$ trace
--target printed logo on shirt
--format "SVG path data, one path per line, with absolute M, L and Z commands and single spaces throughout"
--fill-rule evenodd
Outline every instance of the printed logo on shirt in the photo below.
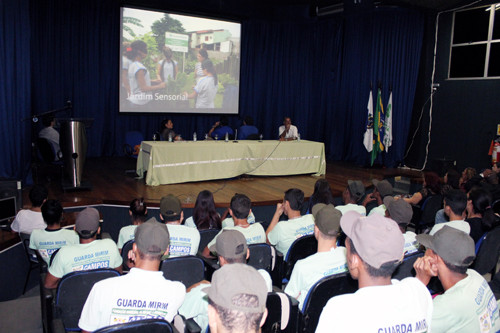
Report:
M 165 319 L 168 315 L 168 303 L 159 301 L 152 301 L 132 299 L 125 299 L 119 298 L 116 303 L 116 307 L 112 309 L 110 320 L 110 325 L 129 322 L 146 319 Z
M 348 270 L 347 263 L 346 264 L 332 268 L 328 270 L 323 273 L 324 276 L 328 276 L 336 274 L 345 272 Z
M 90 270 L 102 268 L 108 268 L 109 266 L 109 260 L 104 260 L 106 261 L 101 261 L 84 264 L 76 267 L 73 267 L 72 270 L 75 271 Z
M 310 225 L 303 227 L 300 228 L 295 231 L 296 238 L 300 238 L 306 235 L 310 235 L 313 234 L 314 230 L 314 224 L 310 224 Z
M 415 323 L 404 323 L 392 325 L 387 327 L 380 328 L 376 331 L 379 333 L 398 333 L 419 332 L 426 332 L 427 330 L 427 324 L 425 319 L 421 319 L 423 320 L 418 321 Z
M 60 248 L 54 248 L 50 249 L 40 249 L 38 250 L 40 254 L 42 257 L 47 259 L 51 257 L 53 253 L 59 249 Z
M 177 237 L 173 236 L 175 237 L 170 237 L 170 240 L 171 244 L 169 248 L 169 252 L 170 256 L 176 256 L 189 255 L 191 252 L 192 242 L 191 238 L 183 237 Z

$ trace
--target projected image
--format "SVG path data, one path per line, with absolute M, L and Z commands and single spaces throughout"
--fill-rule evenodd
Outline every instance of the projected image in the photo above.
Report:
M 239 23 L 174 14 L 129 8 L 123 7 L 122 12 L 122 38 L 120 66 L 120 112 L 154 112 L 217 113 L 238 114 L 240 61 L 240 35 L 241 27 Z

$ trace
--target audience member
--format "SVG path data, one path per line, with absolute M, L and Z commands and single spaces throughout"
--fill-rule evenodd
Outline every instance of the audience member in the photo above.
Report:
M 466 186 L 467 182 L 468 182 L 475 177 L 477 173 L 476 169 L 471 167 L 468 167 L 463 170 L 459 183 L 460 190 L 461 189 L 467 192 Z
M 132 224 L 121 228 L 119 234 L 117 246 L 120 251 L 125 243 L 130 240 L 134 239 L 135 231 L 137 226 L 145 222 L 147 217 L 147 206 L 143 198 L 136 198 L 130 203 L 129 208 L 129 214 L 132 220 Z
M 285 293 L 297 299 L 301 308 L 310 288 L 323 277 L 345 272 L 347 271 L 346 252 L 345 247 L 337 246 L 337 237 L 340 231 L 340 219 L 342 215 L 331 203 L 327 205 L 320 203 L 314 206 L 312 210 L 314 218 L 314 235 L 318 242 L 317 253 L 311 255 L 304 259 L 297 261 L 293 269 L 290 280 L 285 289 Z
M 207 190 L 199 191 L 195 204 L 193 212 L 193 216 L 185 220 L 185 225 L 191 227 L 199 229 L 197 230 L 216 229 L 221 229 L 221 218 L 218 212 L 216 211 L 214 199 L 212 192 Z
M 163 224 L 151 222 L 146 222 L 137 227 L 135 231 L 135 240 L 131 254 L 135 264 L 128 274 L 122 276 L 106 279 L 96 283 L 92 289 L 83 308 L 78 326 L 85 332 L 91 332 L 103 327 L 133 321 L 151 318 L 160 318 L 168 321 L 172 321 L 183 301 L 185 296 L 185 286 L 180 282 L 166 280 L 159 269 L 162 255 L 167 254 L 169 247 L 169 233 L 167 227 Z
M 122 271 L 122 258 L 114 241 L 110 239 L 97 240 L 97 235 L 100 231 L 99 218 L 99 212 L 94 208 L 86 208 L 80 212 L 77 216 L 75 224 L 75 230 L 79 236 L 79 244 L 63 246 L 58 252 L 48 270 L 45 281 L 45 287 L 50 289 L 56 288 L 61 278 L 65 275 L 74 271 L 90 270 L 100 268 L 113 268 L 121 273 Z
M 54 159 L 55 161 L 59 160 L 62 155 L 60 148 L 60 135 L 58 131 L 54 128 L 55 122 L 54 116 L 50 115 L 42 118 L 42 122 L 45 127 L 39 132 L 38 137 L 41 138 L 46 139 L 50 144 L 54 153 Z
M 211 251 L 218 254 L 218 259 L 220 266 L 238 263 L 245 264 L 250 254 L 245 237 L 242 233 L 237 230 L 224 230 L 217 239 L 216 244 L 213 245 Z M 193 318 L 198 325 L 202 328 L 202 332 L 206 331 L 208 323 L 208 300 L 203 289 L 211 284 L 205 280 L 190 287 L 187 294 L 184 302 L 178 312 L 187 319 Z M 267 271 L 260 269 L 259 272 L 266 282 L 268 292 L 272 291 L 272 283 L 270 275 Z
M 210 257 L 210 250 L 215 243 L 219 235 L 225 230 L 238 230 L 244 235 L 248 244 L 262 243 L 266 243 L 266 235 L 261 223 L 248 224 L 248 217 L 251 212 L 251 201 L 245 194 L 235 194 L 231 200 L 229 211 L 234 221 L 234 226 L 228 226 L 223 228 L 206 247 L 203 251 L 203 255 L 206 257 Z
M 346 188 L 342 194 L 342 198 L 345 205 L 340 205 L 335 207 L 343 214 L 349 211 L 356 211 L 362 215 L 366 215 L 366 208 L 362 205 L 358 205 L 358 203 L 361 199 L 365 193 L 365 188 L 363 184 L 360 180 L 348 180 L 348 184 Z
M 427 235 L 423 234 L 417 235 L 417 241 L 427 248 L 426 255 L 415 262 L 416 277 L 424 284 L 428 284 L 432 276 L 437 276 L 445 290 L 444 294 L 436 296 L 433 301 L 434 307 L 431 324 L 433 332 L 498 332 L 500 328 L 499 312 L 496 300 L 490 288 L 484 278 L 475 271 L 467 268 L 475 259 L 475 249 L 474 242 L 470 236 L 460 230 L 447 226 L 445 226 L 433 235 Z
M 247 139 L 250 135 L 254 136 L 258 136 L 259 132 L 258 128 L 254 125 L 254 121 L 252 117 L 248 116 L 246 116 L 243 122 L 243 125 L 239 128 L 238 132 L 238 136 L 237 139 L 239 140 L 243 140 Z
M 330 185 L 326 179 L 322 178 L 317 180 L 314 187 L 314 191 L 310 198 L 308 202 L 308 206 L 307 213 L 311 213 L 313 206 L 319 203 L 328 204 L 334 204 L 334 200 Z
M 460 178 L 460 174 L 454 169 L 449 169 L 445 175 L 444 178 L 444 184 L 442 188 L 442 194 L 445 195 L 449 190 L 454 189 L 460 189 L 459 184 Z M 436 214 L 435 219 L 435 224 L 437 224 L 450 221 L 448 219 L 448 218 L 444 212 L 444 208 L 439 210 Z
M 404 238 L 399 229 L 398 225 L 392 220 L 375 214 L 366 218 L 356 212 L 348 212 L 341 217 L 340 225 L 346 236 L 347 262 L 352 279 L 358 280 L 359 290 L 352 294 L 345 294 L 331 298 L 322 311 L 316 331 L 320 333 L 326 332 L 431 332 L 432 299 L 425 285 L 413 277 L 407 278 L 400 281 L 391 280 L 391 276 L 403 258 L 404 244 Z
M 411 221 L 413 214 L 413 210 L 410 204 L 403 200 L 398 198 L 394 198 L 390 196 L 386 196 L 383 201 L 386 208 L 385 216 L 391 219 L 397 223 L 400 229 L 403 234 L 405 240 L 404 251 L 404 256 L 409 255 L 415 253 L 419 250 L 419 245 L 416 239 L 416 234 L 411 231 L 407 231 L 407 226 Z
M 232 128 L 228 126 L 228 120 L 227 116 L 221 115 L 219 121 L 215 122 L 211 129 L 209 130 L 208 135 L 213 138 L 215 139 L 217 136 L 217 139 L 224 139 L 226 134 L 226 133 L 230 136 L 234 135 Z
M 63 209 L 59 201 L 55 200 L 48 200 L 42 205 L 41 209 L 43 218 L 47 225 L 46 229 L 36 229 L 31 233 L 30 240 L 30 248 L 37 251 L 46 263 L 49 264 L 51 255 L 62 246 L 78 244 L 79 240 L 78 234 L 74 230 L 62 229 L 60 223 L 62 219 Z
M 372 182 L 374 186 L 374 191 L 366 196 L 363 202 L 363 206 L 367 207 L 368 204 L 375 201 L 377 206 L 370 210 L 368 215 L 374 214 L 372 213 L 377 213 L 382 216 L 385 216 L 386 212 L 386 207 L 384 204 L 383 199 L 388 196 L 393 196 L 393 188 L 389 181 L 385 180 L 380 181 L 376 179 L 373 179 Z
M 41 211 L 41 207 L 48 197 L 48 192 L 46 188 L 42 185 L 37 185 L 33 186 L 29 193 L 29 199 L 31 203 L 31 208 L 27 209 L 23 209 L 18 212 L 14 220 L 11 224 L 11 230 L 17 233 L 22 233 L 31 234 L 34 229 L 45 229 L 47 226 L 43 218 Z
M 161 126 L 160 133 L 163 138 L 163 140 L 168 141 L 177 141 L 182 140 L 181 135 L 175 133 L 173 129 L 174 125 L 172 120 L 169 118 L 162 120 Z
M 434 234 L 443 227 L 447 225 L 451 227 L 456 228 L 468 234 L 470 233 L 470 225 L 464 221 L 467 203 L 467 197 L 465 193 L 459 190 L 449 190 L 446 194 L 444 198 L 444 211 L 450 221 L 434 225 L 430 232 L 430 236 Z
M 424 202 L 426 198 L 433 195 L 437 195 L 442 193 L 441 189 L 440 180 L 439 176 L 434 172 L 425 172 L 424 177 L 423 188 L 418 192 L 414 193 L 410 198 L 405 198 L 403 199 L 412 205 L 420 205 Z
M 170 240 L 169 257 L 175 257 L 189 255 L 195 255 L 198 251 L 200 239 L 200 234 L 198 230 L 181 224 L 184 218 L 180 200 L 172 194 L 169 194 L 161 198 L 160 203 L 160 219 L 167 225 L 170 236 Z
M 256 333 L 260 332 L 260 327 L 264 324 L 267 314 L 266 304 L 267 296 L 267 290 L 264 279 L 261 276 L 253 267 L 242 264 L 230 264 L 221 268 L 214 273 L 211 286 L 204 289 L 208 296 L 209 302 L 208 312 L 210 332 L 215 333 L 235 332 L 250 333 Z
M 492 199 L 490 194 L 486 190 L 479 188 L 473 188 L 468 194 L 467 207 L 466 205 L 467 213 L 467 217 L 465 220 L 470 226 L 470 235 L 473 239 L 475 243 L 483 236 L 485 232 L 489 231 L 495 227 L 498 219 L 495 215 L 491 206 Z
M 301 216 L 301 212 L 304 199 L 304 194 L 302 190 L 294 188 L 285 191 L 283 203 L 278 203 L 275 213 L 266 231 L 266 235 L 268 243 L 275 246 L 277 250 L 286 255 L 290 247 L 295 240 L 305 235 L 313 234 L 314 230 L 314 220 L 311 214 Z M 278 221 L 283 213 L 288 217 L 288 221 Z
M 299 135 L 298 130 L 296 126 L 292 125 L 291 118 L 289 117 L 285 117 L 283 121 L 283 126 L 282 124 L 279 128 L 279 140 L 282 141 L 286 141 L 295 140 L 297 139 Z

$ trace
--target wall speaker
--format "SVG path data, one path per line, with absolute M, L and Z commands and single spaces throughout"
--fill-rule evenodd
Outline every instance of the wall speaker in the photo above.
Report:
M 16 197 L 16 208 L 18 212 L 23 207 L 22 198 L 23 200 L 22 193 L 22 188 L 21 181 L 15 180 L 1 180 L 0 178 L 0 199 L 3 198 L 12 197 Z

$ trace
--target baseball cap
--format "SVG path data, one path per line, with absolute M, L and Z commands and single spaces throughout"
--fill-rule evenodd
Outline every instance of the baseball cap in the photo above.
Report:
M 348 189 L 352 196 L 358 200 L 365 194 L 365 188 L 362 182 L 358 180 L 348 180 Z
M 227 259 L 231 259 L 240 257 L 245 253 L 246 255 L 248 246 L 246 240 L 244 236 L 240 231 L 236 230 L 223 230 L 221 234 L 216 238 L 216 243 L 210 247 L 210 251 L 214 253 Z
M 151 221 L 143 223 L 136 228 L 135 233 L 135 242 L 140 251 L 145 254 L 155 255 L 159 255 L 164 253 L 169 246 L 169 234 L 168 229 L 166 225 L 161 223 Z
M 88 207 L 81 211 L 77 216 L 75 223 L 75 231 L 83 237 L 88 236 L 92 236 L 98 230 L 99 226 L 99 212 L 94 208 Z
M 432 236 L 428 234 L 420 234 L 416 236 L 416 239 L 419 243 L 427 248 L 431 249 L 446 262 L 452 265 L 463 267 L 468 267 L 473 261 L 475 257 L 475 244 L 473 240 L 469 235 L 462 231 L 448 226 L 444 226 Z
M 391 184 L 386 180 L 378 181 L 380 180 L 374 179 L 373 178 L 372 182 L 380 194 L 382 198 L 389 195 L 393 195 L 393 188 Z
M 343 214 L 333 206 L 335 205 L 329 204 L 328 205 L 320 203 L 313 206 L 312 211 L 313 217 L 314 215 L 315 224 L 322 233 L 326 235 L 335 236 L 338 234 L 340 227 L 340 220 Z
M 384 204 L 389 212 L 390 218 L 399 224 L 407 226 L 411 221 L 413 214 L 413 210 L 410 204 L 404 200 L 400 199 L 396 200 L 391 196 L 386 196 L 383 200 Z
M 357 252 L 363 261 L 373 267 L 378 269 L 385 263 L 393 261 L 399 261 L 403 258 L 404 250 L 404 237 L 395 221 L 377 214 L 372 214 L 371 216 L 365 217 L 354 211 L 349 211 L 344 214 L 340 221 L 341 228 L 348 237 L 352 240 Z
M 214 303 L 229 310 L 233 310 L 251 313 L 261 313 L 265 311 L 267 296 L 267 287 L 264 279 L 256 269 L 248 265 L 244 264 L 235 263 L 225 265 L 214 272 L 210 287 L 202 289 Z M 243 294 L 256 296 L 257 300 L 257 304 L 238 304 L 237 297 Z
M 174 221 L 179 219 L 179 216 L 182 210 L 181 202 L 178 198 L 171 194 L 168 195 L 163 197 L 162 196 L 160 203 L 160 211 L 161 213 L 164 217 L 166 221 Z

